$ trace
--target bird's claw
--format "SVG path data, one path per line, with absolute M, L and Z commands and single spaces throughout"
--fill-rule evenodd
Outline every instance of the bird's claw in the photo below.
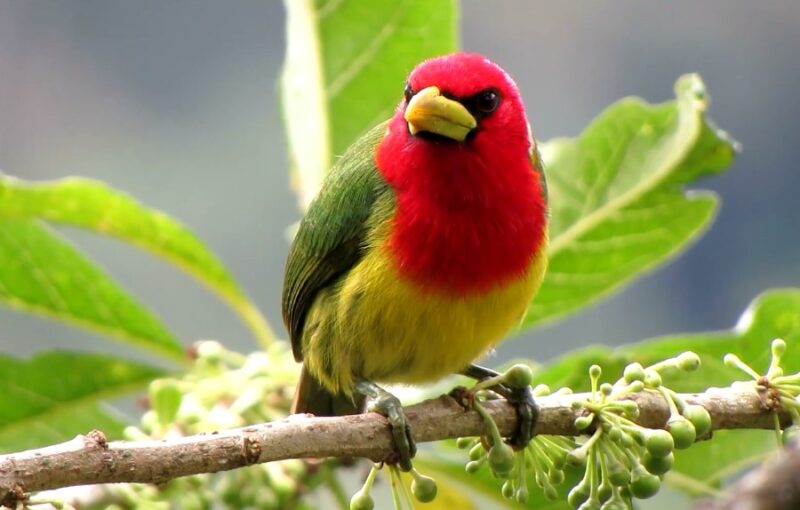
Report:
M 538 407 L 535 401 L 531 387 L 528 386 L 523 388 L 510 388 L 509 393 L 506 397 L 508 401 L 516 407 L 519 418 L 519 425 L 517 429 L 510 439 L 510 443 L 513 448 L 517 450 L 524 449 L 530 442 L 534 434 L 534 429 L 538 416 Z
M 393 463 L 397 463 L 401 470 L 409 472 L 412 468 L 412 464 L 411 459 L 416 455 L 416 444 L 412 436 L 402 405 L 397 397 L 389 393 L 384 393 L 370 403 L 370 411 L 377 412 L 385 416 L 391 425 L 392 433 L 395 444 L 397 459 L 390 459 Z
M 510 387 L 505 384 L 496 384 L 490 388 L 508 400 L 517 410 L 519 421 L 518 428 L 511 437 L 509 442 L 514 449 L 519 450 L 525 448 L 531 441 L 538 416 L 538 410 L 531 386 L 520 387 Z M 498 376 L 498 372 L 473 364 L 466 368 L 462 373 L 467 376 L 479 381 Z
M 369 381 L 360 381 L 357 385 L 357 390 L 370 399 L 369 410 L 381 414 L 386 417 L 390 424 L 395 445 L 396 452 L 394 457 L 386 460 L 391 464 L 397 464 L 402 471 L 412 471 L 412 459 L 415 455 L 417 449 L 402 404 L 397 397 Z

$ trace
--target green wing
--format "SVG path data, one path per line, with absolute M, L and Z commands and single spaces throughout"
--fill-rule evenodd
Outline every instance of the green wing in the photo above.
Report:
M 374 160 L 376 146 L 385 133 L 386 125 L 382 122 L 354 143 L 334 166 L 326 178 L 320 193 L 312 203 L 303 219 L 290 249 L 285 272 L 282 301 L 283 318 L 289 333 L 295 359 L 302 360 L 302 334 L 305 317 L 319 290 L 331 284 L 354 265 L 362 256 L 367 228 L 367 222 L 376 201 L 383 193 L 390 192 L 390 188 L 376 168 Z

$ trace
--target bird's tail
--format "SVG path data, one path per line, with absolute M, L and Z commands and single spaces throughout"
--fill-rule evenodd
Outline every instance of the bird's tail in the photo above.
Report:
M 304 365 L 297 387 L 292 407 L 292 413 L 308 413 L 318 416 L 335 416 L 359 414 L 365 411 L 365 398 L 359 395 L 349 396 L 342 393 L 334 394 L 328 390 L 313 376 L 308 371 Z

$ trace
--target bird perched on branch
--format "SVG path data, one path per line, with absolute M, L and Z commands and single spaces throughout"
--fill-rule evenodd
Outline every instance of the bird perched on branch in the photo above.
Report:
M 415 447 L 399 401 L 375 383 L 427 383 L 455 372 L 479 379 L 493 375 L 492 371 L 472 364 L 516 326 L 539 287 L 546 268 L 547 202 L 544 175 L 519 92 L 510 75 L 480 54 L 456 53 L 423 61 L 408 76 L 403 98 L 392 118 L 362 135 L 334 165 L 305 215 L 291 247 L 286 268 L 282 307 L 295 358 L 304 363 L 293 411 L 333 416 L 363 412 L 366 398 L 372 402 L 372 409 L 386 415 L 392 426 L 400 467 L 409 470 Z M 537 412 L 530 388 L 503 392 L 518 406 L 521 425 L 511 444 L 523 447 L 530 439 Z

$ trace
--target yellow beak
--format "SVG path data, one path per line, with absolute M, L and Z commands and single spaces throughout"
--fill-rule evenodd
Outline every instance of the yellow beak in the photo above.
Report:
M 421 132 L 432 133 L 458 141 L 464 141 L 469 133 L 477 126 L 476 120 L 462 104 L 443 96 L 437 87 L 431 86 L 420 91 L 412 97 L 405 110 L 405 117 L 411 134 L 416 135 Z

